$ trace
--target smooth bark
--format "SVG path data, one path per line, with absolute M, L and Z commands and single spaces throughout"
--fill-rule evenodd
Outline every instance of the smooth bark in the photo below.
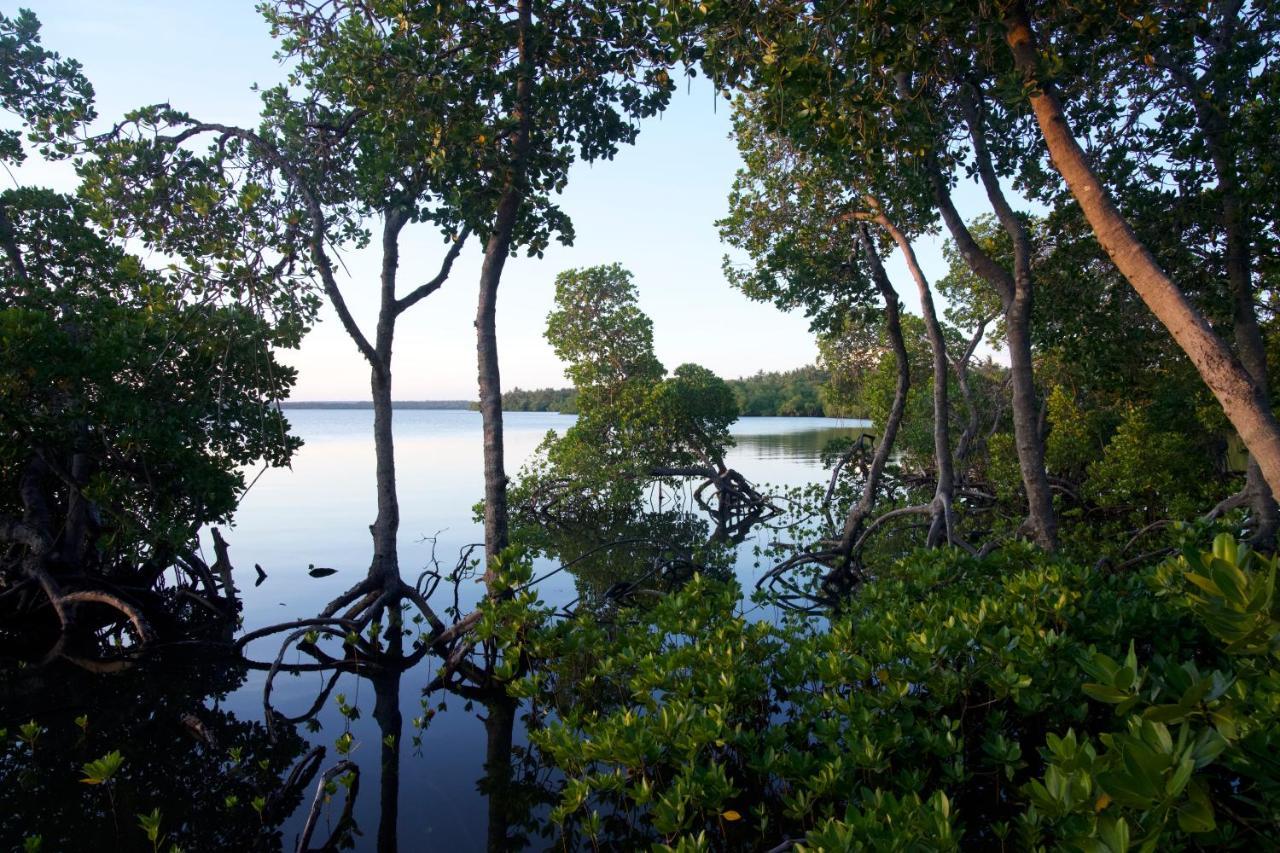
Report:
M 936 485 L 928 543 L 931 547 L 940 544 L 944 534 L 948 543 L 957 542 L 953 511 L 954 487 L 954 466 L 950 438 L 948 386 L 949 363 L 944 337 L 933 302 L 931 288 L 919 265 L 911 243 L 894 223 L 882 212 L 874 199 L 868 199 L 875 213 L 873 219 L 888 233 L 900 250 L 917 287 L 927 334 L 932 352 L 933 378 L 933 402 L 934 418 L 933 431 L 936 472 Z
M 1280 428 L 1251 377 L 1184 294 L 1166 274 L 1124 218 L 1088 162 L 1072 132 L 1052 86 L 1039 79 L 1039 54 L 1029 19 L 1022 3 L 1013 3 L 1005 12 L 1006 39 L 1017 67 L 1030 87 L 1028 96 L 1051 157 L 1108 256 L 1192 362 L 1257 463 L 1264 479 L 1274 494 L 1280 486 Z
M 895 359 L 897 374 L 894 398 L 869 468 L 860 500 L 847 514 L 842 530 L 839 549 L 844 560 L 848 560 L 864 523 L 873 508 L 877 493 L 903 417 L 910 384 L 909 360 L 901 325 L 899 299 L 884 269 L 866 223 L 859 223 L 857 231 L 859 241 L 866 256 L 873 280 L 885 304 L 885 327 Z
M 1014 250 L 1014 269 L 1012 274 L 978 246 L 953 204 L 947 187 L 935 163 L 930 171 L 935 198 L 946 225 L 967 265 L 994 290 L 1000 298 L 1006 326 L 1006 342 L 1009 352 L 1014 436 L 1021 477 L 1028 502 L 1028 521 L 1037 545 L 1051 551 L 1057 547 L 1057 523 L 1045 462 L 1044 442 L 1039 428 L 1030 329 L 1034 289 L 1031 267 L 1031 244 L 1025 226 L 1009 204 L 999 184 L 987 146 L 978 106 L 969 93 L 962 93 L 962 106 L 965 112 L 980 176 L 997 219 L 1012 241 Z
M 1159 56 L 1156 63 L 1167 72 L 1192 106 L 1217 179 L 1217 192 L 1220 198 L 1220 222 L 1225 238 L 1225 271 L 1230 284 L 1233 307 L 1233 334 L 1238 357 L 1253 381 L 1265 405 L 1270 407 L 1265 346 L 1256 313 L 1252 276 L 1253 248 L 1249 228 L 1249 216 L 1239 188 L 1238 159 L 1230 149 L 1227 117 L 1216 103 L 1204 77 L 1197 78 L 1171 60 Z M 1280 510 L 1255 458 L 1250 453 L 1245 489 L 1255 520 L 1254 543 L 1273 548 L 1280 523 Z M 1240 6 L 1236 4 L 1224 16 L 1217 43 L 1222 50 L 1234 44 Z M 1239 79 L 1230 82 L 1218 80 L 1213 88 L 1239 91 Z
M 487 242 L 481 273 L 476 321 L 479 399 L 483 433 L 484 501 L 484 530 L 487 582 L 494 560 L 508 544 L 507 477 L 505 473 L 501 388 L 496 329 L 497 294 L 504 266 L 511 249 L 513 233 L 525 192 L 525 162 L 528 152 L 531 116 L 532 67 L 527 39 L 531 24 L 531 0 L 521 0 L 519 7 L 518 61 L 520 66 L 516 87 L 514 113 L 516 128 L 510 167 L 496 213 L 493 229 Z

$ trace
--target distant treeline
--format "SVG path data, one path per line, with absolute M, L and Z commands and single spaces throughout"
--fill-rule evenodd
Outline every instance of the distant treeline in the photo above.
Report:
M 739 410 L 743 416 L 799 416 L 862 417 L 864 412 L 854 410 L 859 407 L 835 402 L 823 391 L 829 377 L 826 370 L 812 365 L 787 371 L 760 372 L 752 376 L 728 381 L 738 400 Z
M 753 376 L 727 381 L 736 396 L 741 414 L 745 416 L 802 416 L 859 417 L 864 416 L 857 406 L 839 405 L 825 398 L 823 388 L 828 378 L 828 372 L 812 365 L 787 371 L 760 372 Z M 572 388 L 547 388 L 531 390 L 517 388 L 503 394 L 503 410 L 509 411 L 554 412 L 573 414 L 577 412 L 577 391 Z
M 532 390 L 517 388 L 502 394 L 502 406 L 504 411 L 543 412 L 557 412 L 565 414 L 577 414 L 577 391 L 573 388 L 547 388 Z M 478 408 L 478 403 L 470 403 L 471 408 Z
M 373 405 L 370 401 L 290 401 L 281 404 L 281 408 L 287 409 L 371 410 Z M 393 401 L 393 409 L 412 410 L 465 410 L 474 408 L 476 404 L 466 400 L 427 400 L 423 401 Z

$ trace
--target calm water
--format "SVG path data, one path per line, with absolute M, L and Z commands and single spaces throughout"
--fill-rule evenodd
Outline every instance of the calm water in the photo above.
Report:
M 293 430 L 306 441 L 290 469 L 268 470 L 253 486 L 241 505 L 234 528 L 227 533 L 234 565 L 250 579 L 254 562 L 269 573 L 261 587 L 245 589 L 245 625 L 249 629 L 315 611 L 359 579 L 369 563 L 370 543 L 367 528 L 376 513 L 370 410 L 288 410 Z M 481 528 L 473 521 L 473 508 L 482 496 L 482 453 L 479 412 L 403 410 L 395 412 L 397 479 L 401 510 L 400 559 L 403 574 L 410 579 L 431 559 L 433 537 L 440 562 L 451 565 L 461 547 L 482 540 Z M 831 438 L 858 433 L 867 423 L 820 418 L 748 418 L 731 428 L 737 443 L 725 460 L 755 483 L 800 484 L 821 477 L 820 451 Z M 563 432 L 575 418 L 557 414 L 513 412 L 504 416 L 507 471 L 513 478 L 548 431 Z M 572 576 L 543 588 L 543 598 L 553 604 L 574 596 Z M 315 580 L 305 573 L 309 564 L 339 569 L 336 575 Z M 483 590 L 476 583 L 462 601 L 472 604 Z
M 290 410 L 287 417 L 306 443 L 289 470 L 267 470 L 246 494 L 233 527 L 225 532 L 243 596 L 245 629 L 311 616 L 364 576 L 371 554 L 368 527 L 375 513 L 370 410 Z M 411 720 L 423 712 L 422 691 L 438 662 L 429 659 L 383 690 L 384 711 L 398 702 L 405 723 L 398 743 L 400 795 L 388 804 L 381 789 L 384 729 L 375 721 L 375 690 L 371 680 L 344 674 L 316 717 L 317 729 L 295 728 L 310 744 L 326 746 L 325 767 L 337 760 L 334 742 L 348 728 L 355 740 L 349 757 L 362 768 L 355 811 L 358 850 L 376 849 L 380 817 L 398 805 L 398 846 L 401 851 L 444 850 L 455 852 L 486 849 L 490 804 L 479 788 L 485 776 L 487 708 L 452 695 L 430 697 L 433 709 L 445 702 L 414 747 Z M 209 823 L 205 840 L 217 849 L 218 811 L 235 778 L 223 764 L 200 765 L 204 755 L 225 756 L 231 742 L 247 743 L 245 768 L 279 751 L 281 766 L 262 771 L 282 775 L 305 747 L 294 740 L 291 753 L 264 745 L 263 672 L 253 671 L 221 701 L 199 699 L 225 690 L 212 685 L 157 684 L 137 675 L 150 698 L 117 702 L 125 710 L 112 712 L 114 696 L 98 707 L 79 698 L 63 703 L 68 715 L 86 708 L 91 720 L 105 727 L 116 712 L 122 738 L 146 738 L 156 745 L 154 760 L 120 795 L 140 789 L 138 805 L 119 805 L 125 815 L 149 809 L 154 797 L 170 794 L 164 813 L 189 826 Z M 403 410 L 395 414 L 399 495 L 402 515 L 400 554 L 402 572 L 411 584 L 434 551 L 445 569 L 452 567 L 462 547 L 482 540 L 472 509 L 482 494 L 480 417 L 476 412 Z M 737 444 L 725 461 L 755 483 L 798 485 L 824 477 L 818 457 L 827 440 L 864 431 L 865 423 L 802 418 L 752 418 L 733 427 Z M 507 470 L 513 477 L 549 430 L 564 431 L 573 418 L 554 414 L 510 413 L 505 417 Z M 272 705 L 286 716 L 302 715 L 315 702 L 328 677 L 321 672 L 275 678 Z M 194 749 L 181 710 L 133 724 L 130 709 L 165 704 L 195 709 L 219 733 L 220 747 Z M 86 788 L 69 776 L 63 793 L 46 792 L 45 802 L 58 802 L 40 821 L 81 820 L 98 827 L 107 817 L 84 817 L 75 804 Z M 539 587 L 543 600 L 560 606 L 578 597 L 580 578 L 563 571 Z M 300 807 L 280 825 L 283 848 L 293 850 L 314 790 L 312 782 Z M 278 637 L 250 646 L 254 658 L 271 660 L 280 646 Z M 461 588 L 461 609 L 469 611 L 483 590 L 477 581 Z M 756 570 L 750 558 L 740 558 L 735 569 L 746 586 L 752 584 Z M 338 710 L 337 694 L 360 713 L 349 726 Z M 336 808 L 329 807 L 312 843 L 326 839 Z M 336 569 L 332 576 L 314 579 L 306 572 L 310 564 Z M 119 693 L 136 688 L 124 680 L 96 688 Z M 763 529 L 739 551 L 745 553 L 772 533 Z M 267 580 L 254 587 L 254 563 L 266 570 Z M 524 742 L 517 722 L 513 740 L 517 748 Z M 303 662 L 301 654 L 292 651 L 286 662 Z

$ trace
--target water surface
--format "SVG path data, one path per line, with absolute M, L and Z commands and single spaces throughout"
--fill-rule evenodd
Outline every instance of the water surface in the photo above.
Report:
M 375 514 L 371 410 L 290 409 L 286 416 L 305 443 L 289 469 L 267 470 L 252 485 L 226 535 L 244 601 L 244 629 L 313 616 L 332 599 L 362 578 L 371 557 L 368 527 Z M 411 720 L 424 712 L 422 690 L 439 664 L 429 658 L 394 684 L 383 684 L 383 719 L 397 701 L 405 725 L 392 753 L 399 756 L 399 798 L 382 803 L 383 734 L 374 716 L 375 688 L 371 680 L 344 674 L 315 719 L 313 729 L 288 726 L 294 756 L 302 751 L 292 730 L 312 744 L 326 746 L 325 766 L 337 760 L 334 741 L 348 729 L 355 740 L 349 756 L 362 768 L 355 812 L 358 850 L 376 850 L 380 816 L 398 805 L 396 825 L 399 850 L 483 851 L 489 843 L 490 805 L 480 788 L 485 776 L 486 720 L 495 712 L 478 703 L 468 710 L 465 697 L 433 695 L 428 702 L 435 715 L 415 748 Z M 482 493 L 480 414 L 471 411 L 399 410 L 394 417 L 401 516 L 400 558 L 403 575 L 411 584 L 436 555 L 445 570 L 453 566 L 460 549 L 483 538 L 473 510 Z M 819 453 L 831 438 L 859 435 L 868 424 L 817 418 L 751 418 L 731 428 L 737 443 L 725 461 L 755 483 L 797 485 L 823 478 Z M 574 417 L 542 413 L 507 413 L 504 418 L 507 467 L 513 477 L 549 431 L 563 432 Z M 226 698 L 204 704 L 207 718 L 259 724 L 263 721 L 263 671 L 252 671 Z M 272 700 L 276 710 L 291 716 L 305 713 L 325 686 L 327 675 L 314 672 L 275 678 Z M 542 600 L 559 607 L 577 598 L 588 580 L 565 570 L 539 587 Z M 293 850 L 312 795 L 308 789 L 302 804 L 280 827 L 284 850 Z M 748 553 L 758 541 L 747 540 L 733 569 L 748 588 L 758 571 Z M 176 754 L 173 765 L 186 768 L 190 743 L 169 738 L 156 751 Z M 462 610 L 469 611 L 483 590 L 477 581 L 460 589 Z M 278 639 L 252 646 L 256 658 L 274 658 Z M 360 712 L 350 724 L 339 713 L 337 695 Z M 307 573 L 311 565 L 337 570 L 329 577 L 313 578 Z M 264 583 L 253 585 L 255 563 L 267 573 Z M 323 820 L 313 844 L 328 836 Z M 308 660 L 293 650 L 285 662 Z M 513 744 L 524 743 L 517 723 Z

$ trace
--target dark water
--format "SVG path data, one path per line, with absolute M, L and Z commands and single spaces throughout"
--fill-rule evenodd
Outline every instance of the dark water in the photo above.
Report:
M 424 707 L 422 691 L 440 663 L 429 658 L 411 671 L 379 679 L 342 675 L 308 726 L 278 726 L 274 743 L 263 725 L 263 672 L 204 667 L 202 677 L 149 676 L 71 677 L 75 683 L 29 686 L 43 708 L 90 715 L 82 744 L 46 748 L 35 763 L 0 770 L 22 774 L 49 808 L 36 808 L 45 824 L 63 811 L 67 820 L 119 828 L 94 849 L 150 849 L 133 816 L 162 802 L 167 821 L 199 827 L 210 849 L 236 849 L 259 828 L 242 825 L 255 780 L 284 775 L 308 748 L 324 745 L 326 767 L 341 758 L 335 741 L 349 731 L 348 758 L 362 771 L 352 813 L 359 831 L 355 849 L 375 849 L 394 832 L 400 850 L 486 850 L 491 826 L 525 808 L 518 792 L 505 788 L 485 796 L 495 779 L 486 772 L 486 754 L 511 752 L 501 732 L 514 710 L 487 697 L 433 694 Z M 367 526 L 375 514 L 370 412 L 355 410 L 291 410 L 287 416 L 306 443 L 289 470 L 269 470 L 252 486 L 227 537 L 243 596 L 245 630 L 312 615 L 362 577 L 370 559 Z M 447 569 L 463 547 L 482 538 L 472 510 L 482 491 L 480 418 L 474 411 L 417 411 L 396 412 L 397 470 L 402 516 L 400 550 L 402 573 L 411 583 L 435 556 Z M 738 444 L 726 461 L 754 482 L 797 486 L 823 477 L 818 455 L 829 440 L 865 431 L 865 423 L 801 418 L 743 419 L 732 429 Z M 59 777 L 60 750 L 75 748 L 94 756 L 123 741 L 136 748 L 140 738 L 154 745 L 148 767 L 134 760 L 132 782 L 114 787 L 127 804 L 89 798 L 81 782 Z M 573 419 L 555 414 L 510 413 L 505 418 L 508 470 L 513 476 L 549 430 L 563 431 Z M 286 716 L 303 716 L 328 686 L 329 675 L 313 672 L 275 678 L 271 705 Z M 586 563 L 542 582 L 539 595 L 551 605 L 564 605 L 607 585 Z M 297 801 L 263 803 L 262 824 L 276 824 L 283 849 L 294 850 L 315 786 L 314 780 Z M 747 553 L 774 534 L 765 528 L 750 535 L 732 569 L 748 587 L 758 571 Z M 311 842 L 318 845 L 329 834 L 346 792 L 339 786 Z M 483 591 L 475 580 L 458 589 L 462 612 L 470 610 Z M 18 814 L 0 818 L 0 835 L 34 831 Z M 279 637 L 249 647 L 255 658 L 271 660 L 279 647 Z M 412 721 L 428 708 L 435 714 L 415 745 Z M 325 578 L 310 577 L 310 564 L 337 570 Z M 268 573 L 260 586 L 253 586 L 255 562 Z M 518 751 L 523 742 L 518 722 L 510 743 Z M 382 782 L 398 775 L 398 795 Z M 534 568 L 540 574 L 556 564 L 545 560 Z M 340 706 L 356 710 L 354 719 L 345 719 Z M 0 851 L 22 841 L 6 837 Z M 305 660 L 292 651 L 285 663 Z M 238 763 L 225 757 L 238 747 Z

